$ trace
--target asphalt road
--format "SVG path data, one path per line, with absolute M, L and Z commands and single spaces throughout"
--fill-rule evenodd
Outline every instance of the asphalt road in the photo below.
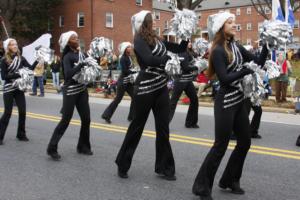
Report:
M 27 97 L 27 132 L 30 139 L 28 143 L 19 142 L 15 139 L 17 123 L 17 117 L 15 113 L 12 117 L 5 138 L 5 145 L 0 147 L 0 200 L 194 200 L 199 199 L 191 193 L 192 184 L 200 166 L 211 146 L 214 134 L 214 126 L 212 108 L 199 108 L 199 121 L 200 129 L 191 130 L 184 128 L 184 122 L 187 106 L 179 106 L 170 127 L 171 131 L 171 141 L 176 164 L 177 182 L 168 182 L 157 177 L 154 171 L 155 142 L 154 121 L 151 114 L 147 123 L 144 135 L 135 154 L 132 167 L 129 172 L 129 179 L 123 180 L 117 177 L 117 168 L 114 162 L 117 153 L 124 138 L 124 134 L 128 125 L 127 119 L 129 102 L 125 100 L 121 103 L 112 119 L 113 125 L 107 125 L 100 117 L 104 109 L 111 100 L 90 98 L 92 120 L 91 139 L 94 156 L 88 157 L 76 154 L 76 147 L 80 124 L 77 112 L 74 113 L 74 119 L 66 132 L 59 145 L 59 151 L 62 156 L 62 162 L 54 162 L 47 157 L 46 152 L 47 144 L 60 117 L 59 111 L 62 103 L 60 95 L 47 94 L 45 98 Z M 246 194 L 242 196 L 237 196 L 219 189 L 216 185 L 232 150 L 228 150 L 218 171 L 213 192 L 213 198 L 222 200 L 300 200 L 300 148 L 295 146 L 295 141 L 300 133 L 300 116 L 296 115 L 276 113 L 263 113 L 263 120 L 260 131 L 264 139 L 252 141 L 252 148 L 249 153 L 246 161 L 241 185 L 246 190 Z M 3 113 L 3 104 L 2 95 L 0 95 L 0 112 Z M 230 147 L 234 146 L 233 142 Z

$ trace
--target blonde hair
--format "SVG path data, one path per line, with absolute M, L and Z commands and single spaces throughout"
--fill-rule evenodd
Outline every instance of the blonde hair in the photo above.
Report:
M 10 43 L 13 41 L 14 41 L 16 40 L 11 40 L 11 42 L 10 40 L 8 44 L 7 51 L 5 53 L 4 57 L 7 63 L 7 64 L 11 64 L 12 62 L 12 57 L 13 53 L 9 48 Z M 16 54 L 17 54 L 18 57 L 21 57 L 21 54 L 19 50 L 18 50 Z

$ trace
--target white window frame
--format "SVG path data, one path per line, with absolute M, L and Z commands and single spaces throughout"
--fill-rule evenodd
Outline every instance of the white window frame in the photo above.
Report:
M 106 12 L 105 15 L 105 27 L 108 28 L 113 28 L 114 26 L 114 20 L 113 13 L 111 12 Z M 107 17 L 111 17 L 111 24 L 109 24 L 110 22 L 109 23 L 107 19 L 109 18 Z
M 84 12 L 78 12 L 77 15 L 77 27 L 80 28 L 85 26 L 85 16 Z M 83 18 L 83 25 L 80 25 L 80 20 L 82 16 Z
M 160 20 L 160 11 L 156 10 L 154 10 L 153 13 L 153 19 L 156 20 Z M 158 17 L 158 18 L 157 19 L 157 17 Z
M 259 22 L 258 25 L 258 31 L 259 31 L 261 27 L 262 29 L 263 23 L 264 22 Z
M 253 30 L 252 29 L 252 23 L 247 23 L 247 28 L 245 28 L 249 31 Z
M 161 34 L 160 27 L 155 27 L 155 31 L 158 36 L 162 35 Z
M 294 29 L 299 29 L 299 20 L 295 20 L 294 27 Z
M 236 10 L 236 15 L 239 16 L 241 15 L 241 10 L 242 9 L 238 8 Z
M 298 42 L 296 43 L 300 42 L 300 38 L 298 37 L 293 37 L 293 42 Z
M 169 21 L 167 19 L 164 24 L 164 30 L 168 30 L 169 28 Z
M 242 30 L 241 24 L 236 24 L 236 31 L 239 32 Z
M 247 13 L 246 11 L 247 15 L 251 15 L 252 13 L 252 8 L 251 7 L 247 7 Z
M 247 45 L 252 45 L 252 40 L 249 38 L 248 37 L 246 41 Z
M 64 27 L 64 16 L 59 16 L 59 27 Z
M 267 14 L 271 14 L 271 8 L 270 10 L 268 6 L 265 6 L 264 9 L 264 13 Z
M 139 3 L 138 4 L 137 0 L 136 1 L 136 5 L 138 6 L 142 6 L 143 2 L 142 0 L 138 0 L 141 2 Z

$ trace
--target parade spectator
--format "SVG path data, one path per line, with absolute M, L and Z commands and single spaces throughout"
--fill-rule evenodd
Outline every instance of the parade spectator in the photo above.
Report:
M 202 93 L 205 89 L 207 86 L 209 82 L 209 80 L 206 74 L 205 75 L 205 71 L 204 71 L 199 74 L 198 75 L 196 79 L 197 80 L 193 82 L 196 88 L 198 88 L 198 91 L 197 96 L 200 97 Z
M 289 75 L 291 74 L 291 67 L 290 62 L 286 59 L 286 55 L 282 52 L 280 52 L 277 59 L 277 63 L 280 67 L 281 65 L 280 75 L 277 79 L 276 77 L 276 102 L 278 103 L 285 102 L 287 101 L 286 96 L 288 83 L 289 79 Z
M 34 69 L 34 78 L 32 90 L 32 93 L 29 94 L 32 96 L 36 96 L 37 94 L 37 86 L 39 86 L 40 92 L 39 97 L 44 97 L 44 83 L 43 83 L 45 68 L 45 64 L 43 60 L 39 60 L 36 65 Z
M 56 55 L 55 56 L 54 60 L 50 65 L 50 66 L 52 74 L 53 83 L 53 87 L 58 90 L 60 86 L 59 73 L 60 75 L 60 65 L 61 67 L 60 57 Z

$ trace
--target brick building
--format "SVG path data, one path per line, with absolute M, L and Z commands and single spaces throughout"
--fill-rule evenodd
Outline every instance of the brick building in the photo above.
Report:
M 125 41 L 132 41 L 131 16 L 141 10 L 152 10 L 152 0 L 64 0 L 63 3 L 53 10 L 53 15 L 54 25 L 51 32 L 53 36 L 53 46 L 57 53 L 59 49 L 58 42 L 60 34 L 69 30 L 75 30 L 79 35 L 80 43 L 83 48 L 87 49 L 92 39 L 97 36 L 103 36 L 111 39 L 114 49 L 116 49 L 119 43 Z
M 173 18 L 174 8 L 168 3 L 173 0 L 64 0 L 62 4 L 53 10 L 54 26 L 52 31 L 54 48 L 57 52 L 59 49 L 57 42 L 61 33 L 72 29 L 79 33 L 81 46 L 87 49 L 91 39 L 97 36 L 103 36 L 111 39 L 115 51 L 120 42 L 125 41 L 132 41 L 131 20 L 131 16 L 135 13 L 141 10 L 149 10 L 153 12 L 154 28 L 159 36 L 172 41 L 176 41 L 176 38 L 170 32 L 170 20 Z M 238 32 L 236 38 L 244 44 L 257 45 L 258 33 L 258 28 L 265 19 L 260 16 L 252 5 L 250 0 L 237 0 L 217 1 L 205 0 L 197 7 L 196 12 L 199 17 L 199 32 L 202 37 L 207 37 L 207 17 L 211 14 L 227 10 L 237 15 L 236 23 Z M 299 20 L 300 14 L 300 10 L 295 13 L 296 22 L 294 32 L 294 43 L 300 43 L 300 37 Z M 265 11 L 271 18 L 271 10 L 265 7 Z
M 199 27 L 201 31 L 201 35 L 204 37 L 207 37 L 207 19 L 209 15 L 222 11 L 229 11 L 235 14 L 236 16 L 237 32 L 236 39 L 241 41 L 242 44 L 246 44 L 254 46 L 257 46 L 258 34 L 258 30 L 262 23 L 265 19 L 257 12 L 255 8 L 252 4 L 250 0 L 236 0 L 218 1 L 214 1 L 204 0 L 201 4 L 196 10 L 199 17 Z M 299 27 L 300 9 L 294 13 L 296 21 L 294 31 L 294 42 L 299 44 L 300 40 L 300 32 Z M 264 11 L 269 18 L 271 18 L 271 10 L 266 6 L 264 6 Z

